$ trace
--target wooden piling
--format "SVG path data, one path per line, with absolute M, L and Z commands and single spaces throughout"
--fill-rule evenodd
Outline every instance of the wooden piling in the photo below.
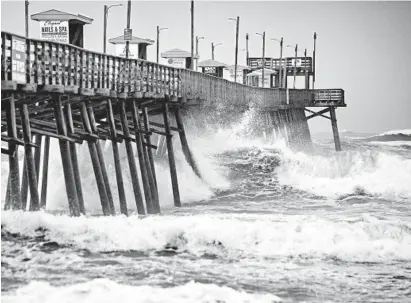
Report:
M 28 182 L 28 174 L 26 161 L 25 159 L 26 155 L 24 153 L 23 168 L 22 173 L 21 192 L 21 197 L 22 209 L 25 210 L 27 209 L 27 203 L 29 187 Z
M 50 138 L 49 136 L 45 136 L 45 140 L 43 158 L 42 180 L 41 192 L 40 207 L 45 209 L 46 208 L 47 194 L 48 172 L 49 155 L 50 147 Z
M 18 153 L 18 146 L 14 141 L 10 140 L 8 144 L 9 152 L 9 183 L 8 190 L 9 194 L 6 196 L 5 207 L 8 206 L 7 208 L 11 207 L 11 209 L 22 209 L 22 205 L 20 189 L 20 177 Z M 8 136 L 11 138 L 17 138 L 16 117 L 14 94 L 11 94 L 9 101 L 9 105 L 7 109 L 6 108 L 7 130 Z
M 75 179 L 73 170 L 72 159 L 70 151 L 69 142 L 60 138 L 59 143 L 61 156 L 62 160 L 63 170 L 66 188 L 70 214 L 74 216 L 80 216 L 80 211 L 77 193 Z M 67 136 L 67 129 L 63 113 L 62 103 L 61 96 L 57 95 L 53 95 L 54 106 L 55 116 L 57 128 L 57 133 L 60 135 Z
M 120 212 L 125 215 L 128 215 L 128 213 L 125 193 L 120 158 L 119 150 L 117 142 L 117 134 L 112 105 L 111 99 L 107 99 L 107 116 L 110 127 L 110 131 L 112 143 L 112 147 L 115 167 L 117 184 L 119 196 Z
M 99 140 L 97 139 L 95 142 L 98 158 L 100 163 L 101 171 L 102 173 L 108 200 L 109 204 L 110 212 L 113 216 L 115 213 L 115 211 L 113 199 L 109 182 L 108 177 L 108 175 L 104 159 L 104 157 Z M 89 101 L 88 104 L 87 109 L 88 111 L 89 119 L 93 133 L 97 134 L 97 125 L 95 120 L 93 108 L 91 107 Z
M 153 202 L 156 212 L 159 213 L 161 212 L 159 200 L 157 180 L 156 179 L 155 167 L 153 155 L 151 147 L 151 137 L 149 133 L 145 134 L 146 145 L 143 144 L 143 155 L 146 163 L 150 163 L 147 166 L 147 172 L 148 178 L 152 192 Z M 147 107 L 142 107 L 142 111 L 144 126 L 145 129 L 148 130 L 150 129 L 150 124 Z
M 90 155 L 98 189 L 99 194 L 103 213 L 105 215 L 110 215 L 110 208 L 104 181 L 99 159 L 97 152 L 96 145 L 92 140 L 87 140 Z M 85 103 L 81 103 L 80 107 L 80 111 L 83 122 L 84 129 L 91 134 L 92 130 L 89 119 Z
M 198 166 L 192 154 L 187 141 L 186 135 L 182 118 L 179 109 L 175 109 L 174 111 L 177 127 L 179 130 L 179 135 L 182 148 L 182 150 L 184 154 L 186 160 L 193 170 L 196 175 L 201 179 L 202 179 L 202 177 L 198 168 Z
M 341 146 L 338 129 L 336 115 L 335 111 L 335 107 L 330 107 L 330 113 L 332 128 L 334 140 L 335 146 L 336 151 L 341 151 Z
M 30 190 L 31 202 L 29 209 L 33 211 L 37 211 L 40 207 L 39 200 L 39 196 L 37 188 L 37 176 L 33 153 L 32 148 L 30 145 L 31 141 L 31 134 L 28 109 L 28 104 L 23 104 L 20 109 L 21 118 L 22 122 L 23 135 L 25 151 L 25 161 L 27 165 L 27 173 L 29 186 Z
M 124 134 L 125 138 L 124 142 L 125 142 L 126 149 L 129 166 L 133 188 L 138 214 L 144 215 L 145 211 L 142 196 L 137 173 L 135 160 L 131 143 L 130 137 L 130 133 L 128 125 L 128 121 L 126 113 L 125 105 L 125 101 L 121 100 L 119 102 L 119 109 L 120 109 L 119 113 Z
M 76 147 L 76 143 L 72 142 L 69 142 L 70 154 L 71 154 L 73 170 L 76 187 L 78 202 L 80 211 L 82 214 L 86 214 L 84 200 L 82 189 L 80 172 L 79 167 Z M 74 134 L 75 133 L 71 109 L 71 104 L 67 103 L 65 106 L 65 118 L 67 122 L 68 133 Z
M 134 127 L 135 133 L 137 153 L 139 162 L 142 181 L 144 193 L 146 204 L 147 214 L 151 214 L 155 213 L 153 197 L 152 196 L 152 192 L 148 178 L 147 167 L 151 165 L 148 163 L 143 155 L 144 151 L 143 150 L 143 145 L 141 136 L 140 127 L 139 114 L 134 100 L 131 100 L 130 103 L 131 110 Z M 150 131 L 146 128 L 146 132 Z
M 169 161 L 169 165 L 171 178 L 172 188 L 173 190 L 174 204 L 176 207 L 180 207 L 181 205 L 178 182 L 174 153 L 171 133 L 169 121 L 169 116 L 168 105 L 165 101 L 163 108 L 163 112 L 165 131 L 167 135 L 166 137 L 168 157 Z

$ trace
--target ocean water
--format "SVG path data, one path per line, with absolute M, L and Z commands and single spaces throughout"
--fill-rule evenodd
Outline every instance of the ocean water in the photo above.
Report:
M 162 210 L 162 215 L 136 216 L 129 176 L 125 179 L 130 216 L 102 217 L 90 162 L 85 145 L 78 150 L 88 215 L 76 218 L 67 217 L 67 204 L 57 144 L 52 144 L 51 184 L 48 189 L 49 201 L 46 212 L 2 211 L 1 218 L 1 274 L 2 302 L 272 302 L 411 302 L 411 130 L 400 130 L 378 135 L 367 135 L 341 131 L 343 152 L 335 153 L 331 135 L 314 136 L 313 150 L 304 152 L 290 150 L 282 139 L 269 134 L 254 138 L 243 137 L 253 120 L 246 116 L 236 125 L 199 134 L 195 126 L 188 132 L 191 146 L 204 180 L 195 176 L 180 152 L 176 153 L 178 174 L 183 207 L 174 209 L 167 160 L 159 151 L 156 167 Z M 117 197 L 114 169 L 110 161 L 111 149 L 108 143 L 104 148 L 114 196 Z M 7 166 L 5 161 L 2 165 L 2 199 L 4 199 Z M 123 164 L 124 176 L 129 175 L 128 168 Z

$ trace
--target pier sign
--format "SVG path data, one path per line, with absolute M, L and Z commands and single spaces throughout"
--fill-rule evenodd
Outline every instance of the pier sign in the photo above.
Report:
M 27 83 L 26 78 L 26 43 L 25 39 L 13 36 L 12 43 L 11 55 L 12 71 L 12 80 L 20 84 L 23 84 Z
M 186 59 L 184 58 L 169 58 L 167 62 L 172 66 L 178 68 L 185 68 L 186 63 Z
M 44 20 L 40 21 L 40 37 L 41 39 L 55 42 L 64 43 L 69 43 L 69 26 L 68 21 L 54 20 Z
M 129 44 L 129 58 L 132 59 L 137 59 L 138 57 L 138 44 Z M 116 55 L 125 58 L 126 56 L 126 44 L 116 44 Z

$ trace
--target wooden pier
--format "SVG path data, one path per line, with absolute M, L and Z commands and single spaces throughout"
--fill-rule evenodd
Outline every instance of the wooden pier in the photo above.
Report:
M 223 108 L 240 112 L 253 108 L 257 109 L 265 119 L 265 131 L 285 138 L 290 145 L 311 143 L 307 120 L 320 115 L 331 120 L 337 150 L 341 149 L 338 136 L 335 108 L 345 106 L 343 89 L 278 89 L 252 87 L 186 69 L 174 68 L 139 59 L 128 59 L 90 51 L 71 45 L 26 38 L 2 31 L 2 61 L 1 140 L 7 143 L 8 148 L 2 148 L 2 153 L 9 156 L 9 173 L 5 204 L 5 209 L 23 209 L 38 210 L 47 206 L 48 170 L 51 138 L 57 139 L 59 143 L 70 215 L 77 216 L 86 213 L 87 207 L 83 197 L 79 165 L 77 157 L 77 145 L 86 141 L 88 146 L 99 194 L 103 215 L 113 215 L 117 212 L 127 215 L 127 207 L 118 144 L 124 144 L 131 176 L 136 207 L 139 214 L 155 214 L 161 212 L 158 187 L 152 150 L 157 148 L 150 137 L 155 134 L 165 137 L 173 196 L 175 206 L 181 206 L 177 171 L 173 145 L 173 136 L 179 136 L 184 156 L 194 173 L 201 178 L 201 173 L 189 148 L 184 126 L 183 110 L 194 109 L 205 112 Z M 106 139 L 112 142 L 119 206 L 114 204 L 104 157 L 100 143 Z M 18 158 L 18 148 L 24 148 L 24 163 L 21 177 Z M 320 111 L 305 115 L 306 107 L 326 107 Z M 153 116 L 162 117 L 162 123 L 152 121 Z M 133 144 L 137 149 L 137 161 L 133 152 Z M 323 115 L 330 111 L 330 117 Z

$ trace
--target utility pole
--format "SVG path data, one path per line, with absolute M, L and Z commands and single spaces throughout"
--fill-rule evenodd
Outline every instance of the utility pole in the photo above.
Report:
M 263 42 L 262 59 L 262 64 L 263 62 L 262 71 L 262 88 L 264 88 L 265 76 L 264 69 L 265 71 L 265 30 L 263 33 Z
M 212 60 L 214 60 L 214 47 L 215 49 L 214 44 L 212 41 L 211 45 L 212 51 Z
M 127 29 L 130 29 L 131 10 L 131 0 L 128 1 L 127 14 Z M 126 58 L 130 57 L 129 56 L 129 40 L 127 40 L 126 43 Z
M 281 88 L 283 83 L 281 82 L 283 82 L 282 77 L 282 71 L 283 73 L 282 68 L 283 62 L 282 58 L 283 52 L 283 37 L 281 37 L 280 44 L 280 61 L 279 78 L 279 87 Z
M 158 25 L 157 28 L 157 41 L 156 39 L 157 44 L 156 42 L 157 46 L 156 44 L 157 49 L 156 56 L 156 62 L 158 65 L 159 61 L 159 36 L 160 30 Z
M 106 47 L 107 33 L 107 19 L 108 9 L 107 5 L 104 5 L 104 21 L 103 38 L 103 52 L 105 55 L 106 51 Z
M 313 90 L 315 85 L 316 69 L 316 43 L 317 35 L 315 31 L 314 34 L 314 40 L 313 57 L 313 81 L 312 88 Z
M 234 78 L 235 80 L 233 81 L 237 82 L 237 74 L 238 56 L 238 45 L 239 27 L 239 17 L 238 15 L 236 19 L 232 18 L 229 18 L 229 20 L 237 22 L 236 23 L 236 37 L 235 54 L 235 61 Z
M 190 69 L 193 70 L 194 70 L 194 0 L 191 0 L 191 60 Z
M 294 74 L 293 87 L 295 90 L 296 76 L 296 68 L 297 56 L 298 48 L 298 44 L 296 44 L 295 48 L 295 52 L 294 67 Z
M 27 0 L 25 0 L 25 35 L 27 39 L 29 36 L 29 1 Z
M 249 35 L 247 32 L 246 37 L 246 66 L 250 65 L 249 64 L 248 60 L 249 62 Z

